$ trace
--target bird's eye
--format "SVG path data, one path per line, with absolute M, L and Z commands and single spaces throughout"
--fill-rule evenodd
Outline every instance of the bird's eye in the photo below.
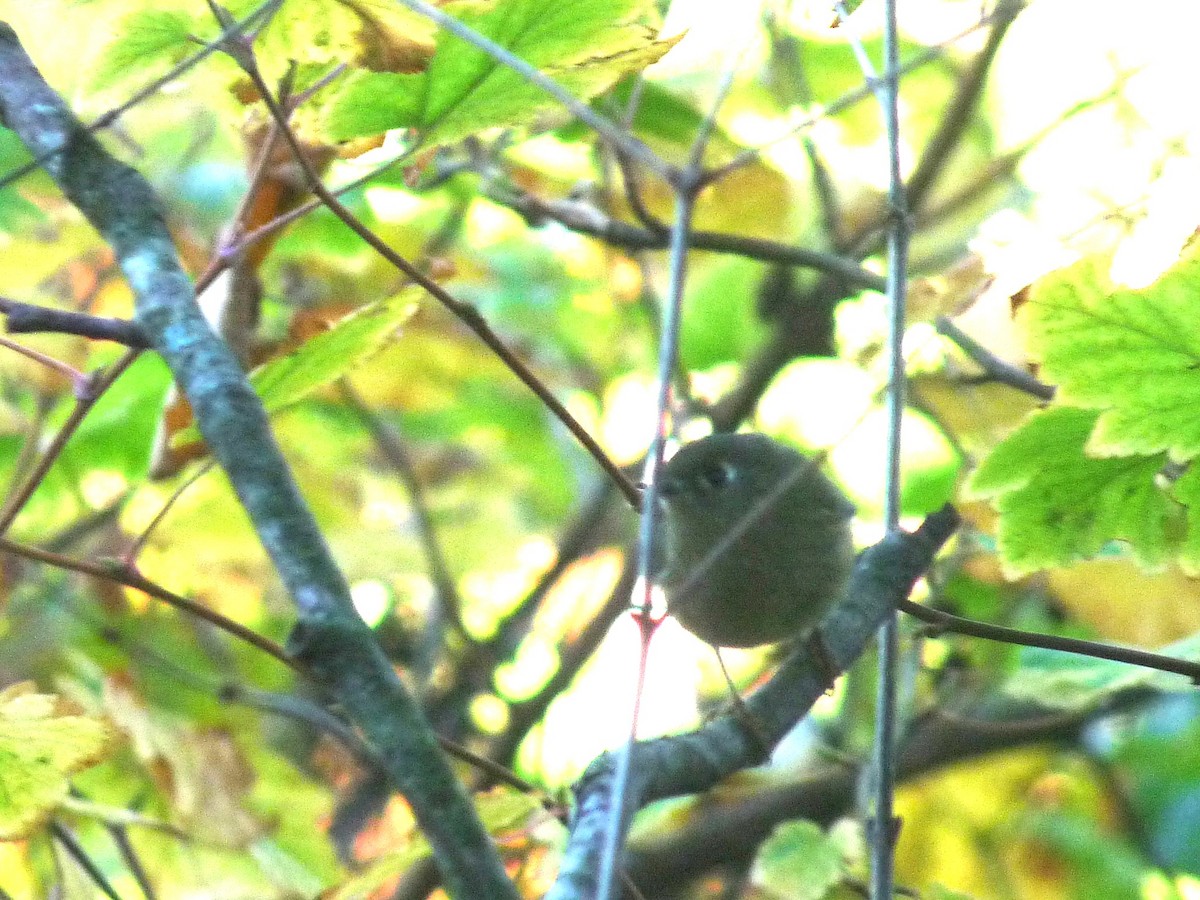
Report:
M 716 491 L 729 485 L 735 480 L 736 472 L 733 466 L 727 463 L 717 463 L 704 468 L 696 474 L 696 486 L 702 492 Z

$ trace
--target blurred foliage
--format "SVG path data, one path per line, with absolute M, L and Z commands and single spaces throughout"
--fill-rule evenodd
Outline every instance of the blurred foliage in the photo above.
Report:
M 902 2 L 901 153 L 905 169 L 932 176 L 915 206 L 901 467 L 905 525 L 953 500 L 968 524 L 917 598 L 961 615 L 1034 631 L 1140 645 L 1198 660 L 1195 378 L 1200 120 L 1177 88 L 1193 81 L 1196 5 L 1033 0 L 1017 15 L 969 0 Z M 598 753 L 625 740 L 637 670 L 637 635 L 624 610 L 636 519 L 564 426 L 454 313 L 411 285 L 326 209 L 290 221 L 251 268 L 260 321 L 238 334 L 286 455 L 367 618 L 441 734 L 514 769 L 545 794 L 494 786 L 464 763 L 460 769 L 524 896 L 540 896 L 553 880 L 562 843 L 561 792 Z M 887 437 L 884 298 L 819 270 L 786 265 L 787 251 L 803 246 L 884 271 L 887 169 L 882 121 L 850 44 L 856 35 L 878 66 L 881 2 L 864 3 L 836 28 L 830 4 L 497 0 L 442 5 L 549 74 L 671 164 L 685 164 L 705 123 L 704 165 L 727 168 L 698 197 L 694 225 L 709 243 L 688 257 L 673 423 L 681 440 L 744 424 L 818 453 L 858 506 L 860 544 L 880 537 Z M 0 889 L 15 898 L 100 896 L 53 826 L 72 835 L 121 896 L 138 896 L 139 864 L 159 897 L 385 897 L 429 851 L 402 799 L 373 792 L 368 764 L 303 678 L 256 648 L 114 580 L 6 553 L 0 563 L 0 832 Z M 229 11 L 256 24 L 255 53 L 269 85 L 290 81 L 295 131 L 350 211 L 480 317 L 620 464 L 636 465 L 650 440 L 660 309 L 670 289 L 661 226 L 674 216 L 675 187 L 619 158 L 568 112 L 487 56 L 390 0 L 290 0 L 274 11 L 240 0 Z M 1040 650 L 911 633 L 904 691 L 911 726 L 900 801 L 898 881 L 926 898 L 1200 897 L 1200 710 L 1183 677 Z M 171 373 L 146 352 L 91 407 L 4 537 L 119 575 L 132 560 L 141 575 L 281 644 L 295 617 L 226 478 L 197 460 L 167 478 L 150 478 L 156 435 L 194 442 L 187 420 L 162 424 Z M 823 700 L 767 767 L 702 798 L 675 800 L 644 812 L 630 865 L 647 865 L 664 842 L 690 866 L 642 885 L 645 896 L 860 897 L 868 849 L 849 787 L 823 808 L 807 802 L 829 758 L 861 762 L 870 740 L 875 671 L 867 658 Z M 303 203 L 303 184 L 286 153 L 255 172 L 269 121 L 251 84 L 228 57 L 212 53 L 127 110 L 100 138 L 155 185 L 184 262 L 198 277 L 230 242 Z M 0 0 L 0 9 L 49 81 L 88 121 L 195 55 L 220 29 L 200 0 Z M 128 319 L 134 304 L 109 251 L 42 172 L 0 186 L 0 295 L 30 304 Z M 0 356 L 0 473 L 10 498 L 30 479 L 79 401 L 68 373 L 5 349 Z M 725 699 L 715 656 L 668 619 L 655 634 L 641 706 L 641 735 L 688 730 Z M 84 374 L 113 365 L 120 348 L 68 334 L 22 334 L 10 338 Z M 946 315 L 1008 367 L 1054 387 L 1048 402 L 1000 382 L 937 327 Z M 748 689 L 776 657 L 762 648 L 725 654 L 732 678 Z M 0 128 L 0 178 L 31 159 L 12 134 Z M 984 81 L 977 104 L 962 99 L 977 66 Z M 722 72 L 738 67 L 718 107 Z

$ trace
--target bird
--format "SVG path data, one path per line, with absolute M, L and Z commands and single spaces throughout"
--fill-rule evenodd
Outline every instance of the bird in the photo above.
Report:
M 712 646 L 745 648 L 808 637 L 842 595 L 855 555 L 850 525 L 856 509 L 835 484 L 820 471 L 815 460 L 765 434 L 748 432 L 715 434 L 686 445 L 664 465 L 660 475 L 658 501 L 661 523 L 651 559 L 651 578 L 664 590 L 668 612 L 687 630 Z

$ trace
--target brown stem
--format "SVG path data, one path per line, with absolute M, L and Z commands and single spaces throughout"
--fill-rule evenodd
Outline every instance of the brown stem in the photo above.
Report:
M 990 624 L 957 616 L 903 599 L 897 606 L 900 610 L 943 631 L 1012 644 L 1062 651 L 1098 659 L 1104 659 L 1182 675 L 1200 685 L 1200 664 L 1164 655 L 1136 649 L 1111 645 L 1093 641 L 1043 634 Z
M 0 538 L 0 551 L 105 580 L 133 588 L 198 618 L 267 653 L 294 670 L 301 670 L 282 647 L 269 639 L 201 604 L 167 590 L 136 572 L 121 565 L 111 566 L 66 557 L 59 554 Z
M 503 342 L 475 307 L 454 297 L 418 268 L 395 252 L 376 234 L 343 205 L 323 183 L 308 161 L 298 140 L 288 125 L 286 114 L 267 85 L 252 56 L 238 59 L 258 90 L 316 196 L 340 219 L 386 260 L 429 293 L 473 331 L 484 343 L 552 412 L 577 439 L 618 486 L 632 507 L 639 508 L 640 492 L 561 402 Z

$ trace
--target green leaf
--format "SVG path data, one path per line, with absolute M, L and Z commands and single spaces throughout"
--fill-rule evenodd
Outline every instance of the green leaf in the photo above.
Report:
M 439 33 L 435 52 L 426 70 L 416 74 L 357 72 L 348 79 L 326 113 L 326 127 L 332 139 L 341 140 L 379 133 L 392 128 L 416 128 L 424 145 L 450 142 L 490 127 L 519 124 L 558 102 L 478 48 L 448 33 Z M 575 95 L 586 99 L 605 89 L 626 72 L 640 69 L 661 57 L 673 44 L 653 40 L 653 32 L 642 20 L 649 6 L 644 0 L 585 0 L 567 5 L 553 0 L 511 0 L 493 3 L 459 3 L 450 8 L 461 21 L 550 76 Z
M 777 827 L 763 845 L 756 859 L 752 876 L 754 884 L 763 891 L 765 896 L 793 900 L 819 900 L 842 879 L 843 871 L 842 851 L 836 842 L 814 823 L 806 821 L 794 821 Z
M 680 336 L 680 352 L 690 369 L 704 369 L 743 358 L 750 347 L 759 345 L 770 331 L 755 311 L 755 288 L 761 276 L 763 264 L 738 257 L 731 256 L 703 261 L 694 277 L 689 279 Z
M 136 12 L 126 17 L 116 29 L 118 37 L 106 46 L 100 55 L 90 87 L 94 90 L 103 90 L 129 78 L 158 70 L 176 62 L 196 46 L 188 40 L 194 23 L 189 16 L 178 10 L 149 9 Z
M 92 469 L 107 469 L 118 472 L 130 482 L 142 478 L 146 472 L 161 399 L 171 382 L 170 372 L 161 358 L 154 354 L 143 354 L 101 397 L 83 422 L 64 453 L 64 457 L 81 471 Z M 62 415 L 69 406 L 64 402 Z
M 1147 564 L 1161 563 L 1167 546 L 1166 527 L 1169 502 L 1154 480 L 1165 462 L 1164 455 L 1096 458 L 1084 453 L 1098 414 L 1092 410 L 1058 407 L 1034 413 L 1019 429 L 999 444 L 977 469 L 968 483 L 968 491 L 977 498 L 993 498 L 1000 513 L 999 547 L 1007 572 L 1016 575 L 1093 556 L 1110 540 L 1126 540 Z
M 19 683 L 0 692 L 0 840 L 24 839 L 53 814 L 58 805 L 67 795 L 70 776 L 102 760 L 115 744 L 115 731 L 105 719 L 81 714 L 56 696 L 35 693 L 31 683 Z
M 366 358 L 378 351 L 392 335 L 416 310 L 416 299 L 422 292 L 420 288 L 409 287 L 394 297 L 373 303 L 354 311 L 341 319 L 329 330 L 309 340 L 293 352 L 270 361 L 251 373 L 250 380 L 269 414 L 293 404 L 340 377 Z M 197 427 L 193 424 L 172 437 L 172 446 L 178 446 L 201 438 Z
M 1178 462 L 1200 455 L 1200 421 L 1194 413 L 1200 397 L 1200 331 L 1194 325 L 1200 310 L 1200 245 L 1197 241 L 1159 281 L 1141 291 L 1114 288 L 1107 275 L 1108 259 L 1091 257 L 1038 283 L 1021 314 L 1031 352 L 1043 361 L 1043 376 L 1059 385 L 1059 402 L 1102 411 L 1087 448 L 1095 454 L 1109 456 L 1166 451 Z

